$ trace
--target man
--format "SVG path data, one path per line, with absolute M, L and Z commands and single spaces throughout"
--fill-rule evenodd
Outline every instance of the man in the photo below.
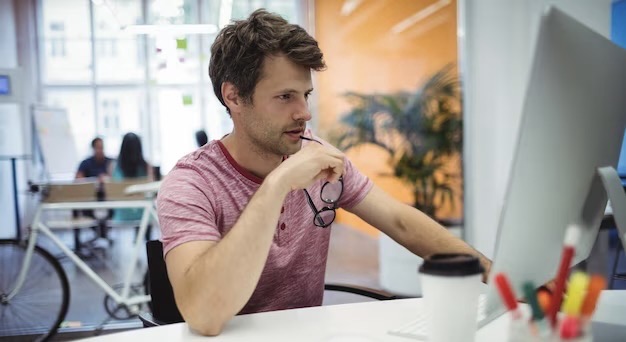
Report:
M 104 155 L 104 151 L 103 140 L 99 137 L 97 137 L 92 140 L 91 145 L 94 155 L 82 161 L 80 164 L 77 172 L 75 178 L 100 177 L 107 176 L 109 171 L 109 166 L 112 160 Z
M 304 129 L 311 116 L 307 101 L 312 91 L 311 70 L 319 71 L 325 68 L 323 56 L 316 41 L 301 28 L 263 10 L 257 10 L 247 19 L 225 26 L 212 45 L 209 72 L 216 95 L 232 117 L 235 129 L 219 141 L 213 141 L 181 159 L 165 180 L 158 195 L 158 209 L 167 268 L 178 306 L 184 318 L 192 328 L 205 335 L 218 335 L 226 322 L 236 314 L 321 305 L 330 230 L 322 227 L 332 223 L 335 206 L 349 210 L 419 255 L 426 256 L 436 252 L 465 252 L 477 255 L 488 270 L 491 262 L 419 211 L 390 197 L 359 172 L 342 153 Z M 340 190 L 328 196 L 327 187 Z
M 97 137 L 92 140 L 91 145 L 94 155 L 82 161 L 75 176 L 76 179 L 97 177 L 99 182 L 103 182 L 105 178 L 109 176 L 109 169 L 112 159 L 105 156 L 104 151 L 103 138 Z M 99 220 L 98 226 L 99 230 L 98 236 L 102 239 L 96 239 L 90 242 L 98 247 L 104 248 L 106 242 L 107 247 L 111 242 L 106 239 L 107 235 L 107 228 L 105 220 Z M 81 255 L 85 257 L 91 254 L 81 251 L 80 229 L 74 229 L 74 238 L 75 250 Z M 93 217 L 95 215 L 93 210 L 82 210 L 80 213 L 84 216 Z M 112 210 L 108 210 L 106 214 L 109 218 L 112 214 Z M 74 211 L 74 215 L 79 215 L 79 211 Z
M 198 147 L 201 147 L 208 143 L 208 137 L 205 130 L 199 130 L 195 132 L 195 137 L 197 144 Z

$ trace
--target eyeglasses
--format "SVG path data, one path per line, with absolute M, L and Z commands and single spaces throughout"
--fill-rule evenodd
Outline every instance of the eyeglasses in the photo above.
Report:
M 319 227 L 326 228 L 332 224 L 336 216 L 337 205 L 343 191 L 343 178 L 342 175 L 336 183 L 325 182 L 321 188 L 320 197 L 322 201 L 328 205 L 323 207 L 321 210 L 318 210 L 313 201 L 312 198 L 306 189 L 303 189 L 307 199 L 308 203 L 314 214 L 314 224 Z M 300 136 L 301 139 L 316 142 L 322 144 L 319 141 L 302 136 Z

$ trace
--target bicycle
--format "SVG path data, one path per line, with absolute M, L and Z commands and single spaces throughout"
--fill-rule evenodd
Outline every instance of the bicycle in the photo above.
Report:
M 107 196 L 108 201 L 97 201 L 94 190 L 97 183 L 84 183 L 57 185 L 44 184 L 31 187 L 31 192 L 44 194 L 36 210 L 26 238 L 21 240 L 11 239 L 0 239 L 0 338 L 33 335 L 37 341 L 47 340 L 56 333 L 68 310 L 70 294 L 70 289 L 67 276 L 59 261 L 48 251 L 36 243 L 40 233 L 48 238 L 80 269 L 99 287 L 105 292 L 105 308 L 111 317 L 122 319 L 122 314 L 129 318 L 138 314 L 142 305 L 150 301 L 150 295 L 130 293 L 137 290 L 131 286 L 131 279 L 135 270 L 140 250 L 143 246 L 142 240 L 150 222 L 158 224 L 154 200 L 160 182 L 127 186 L 123 183 L 110 186 L 125 188 L 125 195 L 114 198 Z M 119 293 L 115 288 L 108 284 L 68 247 L 63 242 L 42 219 L 42 214 L 47 211 L 66 210 L 122 209 L 123 208 L 142 208 L 143 212 L 130 260 Z M 72 223 L 81 225 L 80 221 Z

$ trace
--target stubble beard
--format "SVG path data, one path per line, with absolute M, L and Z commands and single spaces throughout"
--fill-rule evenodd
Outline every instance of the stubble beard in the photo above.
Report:
M 284 135 L 282 130 L 274 129 L 260 120 L 253 120 L 253 122 L 248 121 L 245 125 L 252 146 L 250 147 L 258 153 L 268 157 L 273 156 L 282 156 L 280 157 L 291 155 L 299 151 L 302 145 L 301 141 L 292 144 Z M 251 116 L 256 114 L 252 112 L 246 113 L 246 114 Z
M 301 142 L 295 144 L 291 144 L 285 141 L 282 132 L 274 132 L 266 131 L 257 136 L 251 136 L 251 140 L 253 144 L 253 148 L 258 149 L 260 153 L 267 155 L 286 156 L 291 155 L 299 151 L 301 147 Z
M 253 149 L 258 153 L 268 157 L 273 156 L 284 156 L 293 154 L 299 151 L 301 147 L 301 142 L 294 144 L 287 141 L 282 131 L 269 127 L 260 122 L 253 122 L 246 126 L 252 149 Z

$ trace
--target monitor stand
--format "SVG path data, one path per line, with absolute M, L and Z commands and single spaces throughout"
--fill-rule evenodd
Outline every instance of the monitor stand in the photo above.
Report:
M 595 341 L 624 341 L 626 337 L 626 323 L 622 320 L 626 315 L 626 291 L 604 291 L 603 295 L 600 297 L 597 309 L 592 319 L 592 334 Z M 610 201 L 616 226 L 622 246 L 626 249 L 626 192 L 617 171 L 612 167 L 601 167 L 597 169 L 597 174 Z
M 620 178 L 614 167 L 599 167 L 597 171 L 611 204 L 614 219 L 621 243 L 626 252 L 626 194 Z

